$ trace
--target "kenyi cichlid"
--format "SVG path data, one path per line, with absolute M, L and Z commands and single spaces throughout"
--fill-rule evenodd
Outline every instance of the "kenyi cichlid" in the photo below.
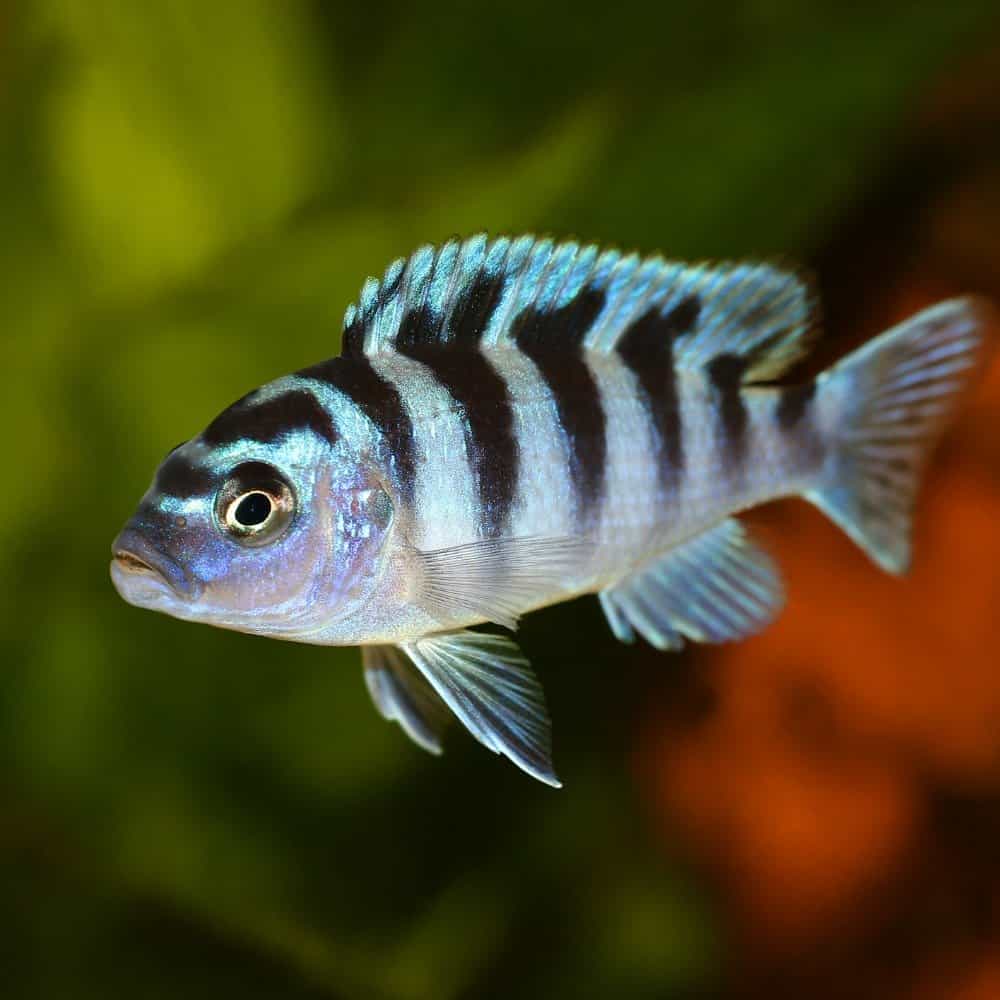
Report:
M 522 613 L 595 592 L 616 637 L 630 642 L 637 634 L 660 649 L 737 639 L 759 631 L 778 614 L 783 600 L 779 571 L 732 515 L 776 497 L 799 494 L 820 507 L 883 568 L 897 574 L 909 564 L 911 511 L 920 470 L 958 394 L 985 351 L 986 307 L 969 298 L 941 302 L 874 339 L 814 379 L 787 386 L 773 384 L 807 351 L 816 324 L 810 292 L 797 276 L 763 263 L 688 265 L 533 237 L 488 239 L 482 235 L 419 250 L 367 283 L 345 314 L 342 355 L 257 388 L 222 412 L 202 433 L 168 453 L 136 512 L 113 543 L 112 579 L 126 601 L 185 619 L 298 642 L 362 646 L 365 679 L 378 710 L 429 751 L 438 752 L 449 709 L 485 745 L 548 784 L 559 785 L 550 759 L 550 726 L 541 685 L 511 637 L 471 630 L 483 622 L 514 628 Z

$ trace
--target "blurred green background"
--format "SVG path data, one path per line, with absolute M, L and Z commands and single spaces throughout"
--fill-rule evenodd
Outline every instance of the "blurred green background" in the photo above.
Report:
M 0 972 L 5 997 L 366 997 L 379 998 L 676 996 L 727 990 L 726 951 L 712 895 L 656 823 L 634 765 L 633 730 L 650 673 L 691 670 L 692 659 L 665 660 L 613 644 L 593 601 L 532 616 L 522 638 L 547 687 L 563 792 L 544 789 L 455 730 L 441 761 L 423 754 L 373 713 L 355 652 L 284 645 L 173 621 L 125 606 L 108 583 L 109 544 L 167 450 L 252 386 L 337 352 L 341 314 L 365 278 L 419 243 L 474 232 L 548 231 L 683 257 L 779 254 L 810 258 L 887 157 L 918 94 L 997 30 L 997 2 L 848 4 L 770 0 L 719 7 L 683 0 L 646 7 L 579 1 L 569 12 L 523 0 L 494 5 L 337 4 L 296 0 L 43 0 L 5 5 L 0 16 L 0 293 L 3 316 L 2 668 L 0 672 Z

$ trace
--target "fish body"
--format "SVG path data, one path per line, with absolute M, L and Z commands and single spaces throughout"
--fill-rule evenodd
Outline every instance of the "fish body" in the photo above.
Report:
M 723 641 L 753 634 L 775 617 L 783 602 L 779 572 L 731 515 L 779 496 L 802 495 L 822 508 L 885 569 L 899 573 L 909 560 L 909 519 L 920 469 L 956 395 L 984 352 L 985 306 L 967 298 L 941 303 L 878 338 L 813 380 L 791 386 L 774 384 L 807 350 L 815 325 L 810 292 L 796 276 L 765 264 L 688 265 L 528 237 L 490 240 L 480 236 L 421 249 L 366 284 L 345 317 L 342 354 L 259 388 L 225 410 L 201 434 L 168 454 L 135 515 L 113 545 L 112 577 L 125 600 L 184 618 L 295 641 L 362 647 L 368 687 L 378 709 L 427 749 L 439 752 L 442 723 L 453 712 L 480 741 L 549 784 L 558 784 L 550 760 L 549 723 L 541 687 L 512 639 L 469 629 L 490 622 L 513 628 L 524 612 L 596 592 L 615 635 L 669 649 L 688 641 Z

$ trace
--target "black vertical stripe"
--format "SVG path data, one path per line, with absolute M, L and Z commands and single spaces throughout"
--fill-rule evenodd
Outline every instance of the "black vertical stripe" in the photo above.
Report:
M 415 350 L 419 351 L 435 345 L 437 339 L 438 323 L 432 310 L 428 306 L 424 305 L 419 307 L 408 310 L 403 317 L 398 330 L 394 339 L 396 350 L 400 353 L 408 356 Z
M 735 466 L 741 466 L 746 459 L 748 414 L 742 392 L 744 375 L 749 364 L 749 358 L 731 353 L 723 353 L 714 358 L 707 366 L 708 375 L 715 390 L 720 424 L 720 434 L 723 451 Z
M 499 537 L 507 527 L 518 489 L 519 457 L 512 401 L 506 382 L 480 352 L 476 346 L 502 296 L 503 283 L 482 272 L 456 303 L 449 322 L 449 344 L 436 344 L 438 320 L 425 306 L 404 316 L 396 346 L 401 353 L 426 365 L 440 385 L 446 389 L 461 411 L 467 452 L 480 510 L 480 531 L 486 537 Z
M 637 380 L 657 437 L 659 457 L 659 477 L 663 490 L 675 489 L 682 477 L 685 464 L 682 417 L 677 374 L 674 365 L 674 343 L 678 337 L 692 333 L 696 327 L 701 308 L 699 299 L 693 295 L 686 297 L 666 313 L 655 307 L 644 313 L 625 330 L 617 345 L 619 355 Z
M 607 457 L 607 439 L 606 418 L 597 384 L 582 355 L 582 342 L 605 304 L 605 293 L 598 288 L 586 287 L 561 308 L 544 310 L 529 306 L 516 317 L 512 326 L 512 334 L 519 348 L 536 364 L 554 399 L 561 425 L 568 441 L 570 453 L 570 471 L 581 513 L 585 517 L 593 516 L 603 497 Z
M 375 298 L 373 313 L 385 308 L 389 302 L 399 294 L 403 277 L 409 265 L 409 261 L 405 261 L 401 266 L 395 268 L 391 278 L 381 282 Z
M 505 286 L 505 276 L 499 270 L 491 275 L 484 270 L 476 278 L 456 303 L 449 320 L 449 332 L 451 339 L 463 344 L 478 344 L 502 299 Z
M 144 500 L 141 501 L 127 527 L 135 527 L 154 548 L 160 549 L 161 553 L 170 551 L 177 545 L 179 533 L 182 533 L 178 516 L 166 511 L 154 501 Z
M 384 280 L 380 283 L 372 302 L 367 310 L 363 311 L 358 303 L 353 321 L 345 327 L 342 336 L 342 353 L 352 358 L 363 358 L 364 338 L 377 317 L 400 292 L 402 279 L 406 269 L 405 265 L 397 270 L 389 281 Z
M 295 373 L 300 377 L 323 382 L 338 390 L 354 403 L 374 425 L 386 441 L 395 465 L 395 484 L 405 502 L 413 502 L 417 460 L 416 445 L 412 423 L 400 393 L 392 382 L 375 371 L 368 357 L 362 355 L 334 358 Z
M 202 441 L 211 446 L 220 446 L 244 440 L 271 443 L 298 429 L 308 428 L 332 444 L 339 438 L 331 416 L 311 392 L 301 389 L 285 391 L 262 402 L 255 402 L 248 396 L 230 406 L 215 418 L 201 434 Z
M 207 494 L 214 490 L 217 481 L 215 476 L 208 468 L 194 464 L 186 457 L 180 454 L 174 449 L 163 462 L 157 471 L 154 482 L 155 489 L 160 493 L 180 498 L 189 498 Z
M 459 406 L 462 416 L 464 437 L 480 508 L 481 532 L 485 537 L 499 537 L 507 526 L 510 512 L 517 495 L 518 469 L 518 450 L 514 428 L 512 404 L 506 383 L 479 351 L 450 348 L 413 348 L 406 352 L 408 356 L 423 363 Z
M 806 416 L 816 391 L 815 379 L 805 383 L 781 388 L 776 413 L 776 417 L 779 427 L 784 431 L 789 432 L 795 429 Z
M 701 299 L 695 294 L 689 294 L 668 311 L 663 318 L 670 327 L 672 332 L 672 337 L 678 337 L 690 334 L 694 332 L 699 320 L 702 308 Z
M 342 352 L 345 356 L 354 357 L 363 357 L 363 346 L 367 325 L 359 310 L 355 314 L 352 322 L 345 327 L 342 336 Z

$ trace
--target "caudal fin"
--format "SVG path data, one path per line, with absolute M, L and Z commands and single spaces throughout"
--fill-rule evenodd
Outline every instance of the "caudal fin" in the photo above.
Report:
M 827 423 L 834 442 L 819 485 L 805 495 L 843 528 L 877 564 L 893 574 L 905 571 L 909 565 L 911 519 L 921 471 L 957 399 L 986 352 L 990 309 L 981 301 L 965 298 L 938 303 L 872 340 L 819 377 L 819 385 L 834 417 Z

